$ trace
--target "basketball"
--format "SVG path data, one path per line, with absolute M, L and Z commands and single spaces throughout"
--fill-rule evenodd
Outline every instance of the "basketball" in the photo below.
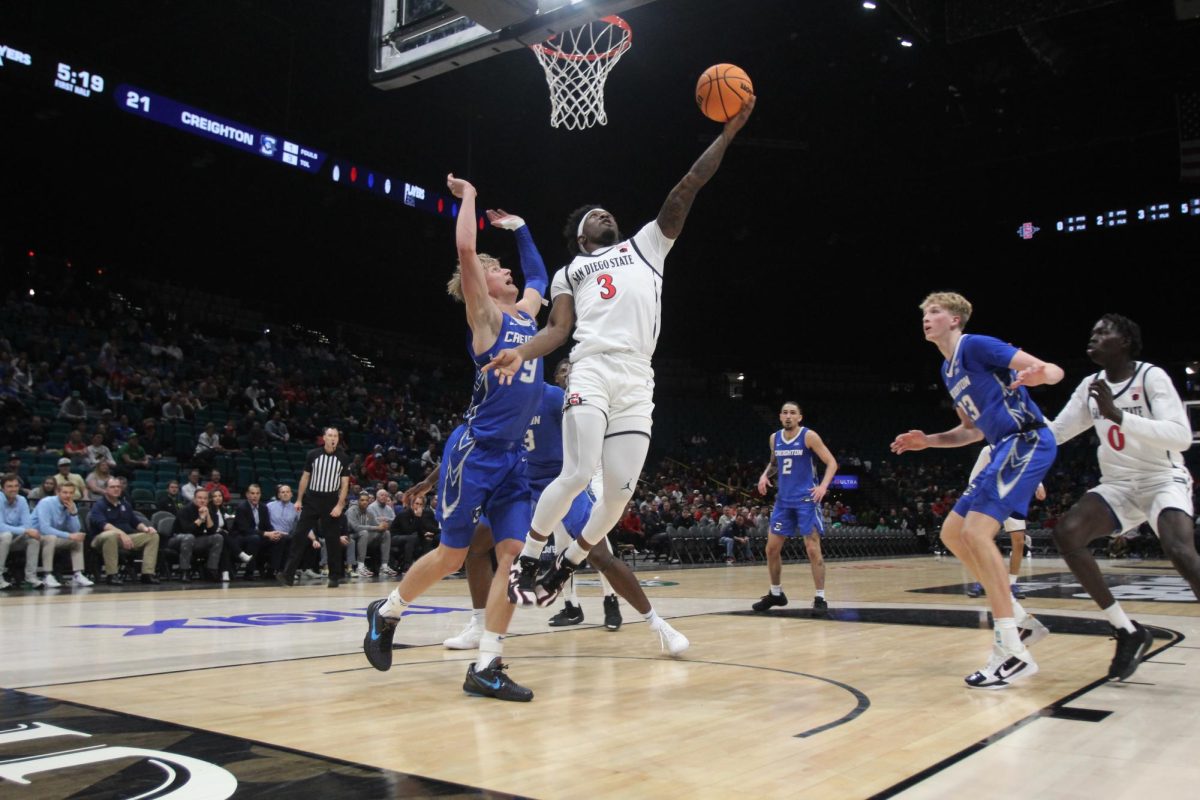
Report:
M 696 102 L 703 115 L 714 121 L 724 123 L 737 114 L 745 101 L 753 92 L 753 85 L 746 72 L 734 64 L 717 64 L 706 69 L 699 78 L 696 89 Z

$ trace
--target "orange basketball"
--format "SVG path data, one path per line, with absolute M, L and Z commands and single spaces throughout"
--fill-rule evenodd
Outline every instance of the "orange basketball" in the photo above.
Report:
M 744 102 L 753 92 L 753 85 L 746 72 L 734 64 L 718 64 L 707 68 L 699 78 L 696 89 L 696 102 L 702 113 L 711 120 L 723 123 L 727 121 L 739 112 Z

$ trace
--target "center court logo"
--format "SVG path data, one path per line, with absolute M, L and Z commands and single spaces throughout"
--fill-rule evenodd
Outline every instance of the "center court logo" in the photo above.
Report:
M 348 611 L 321 610 L 287 613 L 247 614 L 242 615 L 201 617 L 194 621 L 188 618 L 158 620 L 145 624 L 86 624 L 71 627 L 125 630 L 124 636 L 160 635 L 172 630 L 227 630 L 269 627 L 287 625 L 338 622 L 347 619 L 366 619 L 365 608 Z M 440 614 L 469 610 L 465 608 L 412 605 L 400 616 Z

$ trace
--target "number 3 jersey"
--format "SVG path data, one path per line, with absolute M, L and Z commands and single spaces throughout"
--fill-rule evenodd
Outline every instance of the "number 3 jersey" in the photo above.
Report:
M 674 242 L 663 234 L 656 221 L 651 221 L 631 238 L 588 254 L 581 254 L 555 274 L 550 291 L 551 300 L 569 292 L 574 298 L 576 325 L 573 336 L 575 343 L 569 359 L 574 363 L 587 356 L 605 352 L 620 352 L 642 355 L 648 363 L 653 354 L 661 326 L 661 296 L 665 258 Z
M 530 422 L 541 400 L 543 391 L 543 360 L 539 358 L 525 363 L 509 385 L 498 384 L 495 371 L 481 372 L 480 367 L 487 364 L 500 350 L 519 346 L 537 334 L 537 321 L 522 311 L 517 318 L 503 312 L 500 332 L 492 346 L 482 354 L 472 354 L 475 370 L 475 378 L 470 405 L 464 415 L 464 421 L 473 439 L 509 443 L 522 442 Z
M 952 358 L 943 362 L 942 377 L 954 403 L 984 435 L 989 444 L 994 445 L 1006 436 L 1043 427 L 1045 423 L 1042 413 L 1030 397 L 1025 387 L 1009 388 L 1017 373 L 1008 366 L 1019 349 L 992 337 L 974 334 L 963 334 L 959 340 Z
M 1187 478 L 1187 471 L 1183 464 L 1182 452 L 1190 447 L 1192 435 L 1187 413 L 1171 380 L 1161 368 L 1143 362 L 1136 363 L 1132 378 L 1118 383 L 1110 382 L 1103 371 L 1087 377 L 1081 382 L 1060 414 L 1049 424 L 1056 439 L 1061 444 L 1093 426 L 1099 439 L 1098 458 L 1103 482 L 1161 476 Z M 1095 380 L 1104 380 L 1112 391 L 1115 406 L 1124 413 L 1120 426 L 1100 414 L 1095 400 L 1089 396 L 1089 387 Z

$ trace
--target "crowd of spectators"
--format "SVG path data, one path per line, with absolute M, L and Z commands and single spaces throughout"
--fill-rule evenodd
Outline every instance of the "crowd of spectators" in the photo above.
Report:
M 0 567 L 13 546 L 26 553 L 25 584 L 55 586 L 53 546 L 70 553 L 72 581 L 84 586 L 89 572 L 75 562 L 93 549 L 103 563 L 106 582 L 122 581 L 118 558 L 124 552 L 139 553 L 142 581 L 157 581 L 160 537 L 164 559 L 182 579 L 269 578 L 281 568 L 296 524 L 291 492 L 305 451 L 317 445 L 325 424 L 339 427 L 352 456 L 350 506 L 344 516 L 347 566 L 355 575 L 395 577 L 438 541 L 435 495 L 406 509 L 399 504 L 402 493 L 436 467 L 443 439 L 459 423 L 470 378 L 466 359 L 449 377 L 442 363 L 375 363 L 348 342 L 297 326 L 243 335 L 181 322 L 148 304 L 141 308 L 120 294 L 107 294 L 102 302 L 48 302 L 10 296 L 0 311 L 0 453 L 8 452 L 7 469 L 33 516 L 28 526 L 14 509 L 1 537 Z M 675 556 L 665 531 L 710 524 L 717 533 L 727 561 L 752 558 L 748 535 L 766 528 L 773 498 L 756 494 L 762 458 L 701 456 L 708 439 L 698 431 L 679 452 L 646 469 L 625 513 L 611 533 L 613 544 L 668 560 Z M 832 489 L 824 505 L 826 525 L 906 531 L 931 540 L 963 487 L 975 451 L 968 453 L 932 453 L 902 458 L 839 451 L 842 473 L 858 476 L 857 490 Z M 1098 476 L 1091 448 L 1083 443 L 1064 448 L 1048 481 L 1049 498 L 1030 510 L 1030 527 L 1049 529 Z M 64 525 L 63 509 L 78 503 L 79 527 L 35 536 L 37 508 Z M 317 542 L 305 573 L 315 578 L 324 556 Z M 748 442 L 746 452 L 757 453 L 761 443 Z M 764 416 L 763 431 L 769 431 L 774 420 Z

